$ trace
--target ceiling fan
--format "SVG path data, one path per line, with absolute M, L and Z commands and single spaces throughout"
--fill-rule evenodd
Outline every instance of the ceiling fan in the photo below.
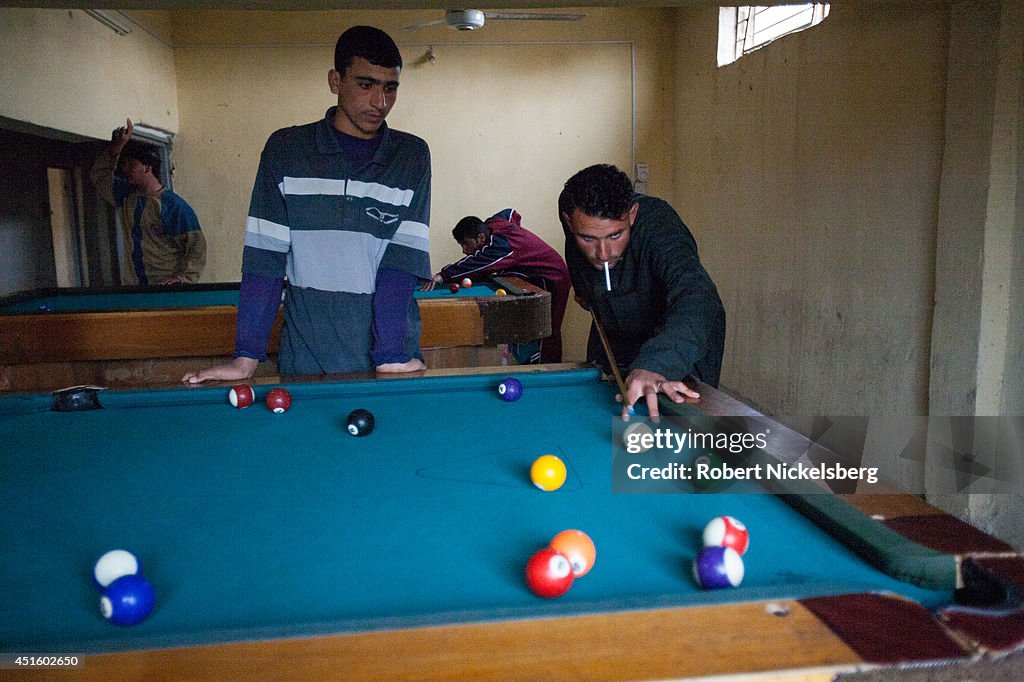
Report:
M 486 12 L 475 9 L 447 9 L 443 18 L 402 28 L 401 31 L 411 31 L 442 24 L 457 30 L 474 30 L 483 27 L 486 20 L 536 20 L 559 21 L 577 21 L 583 19 L 586 15 L 578 14 L 534 13 L 506 12 Z

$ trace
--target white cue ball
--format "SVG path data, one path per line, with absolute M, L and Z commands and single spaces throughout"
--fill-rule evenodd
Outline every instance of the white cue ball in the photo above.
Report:
M 105 589 L 115 580 L 126 575 L 133 575 L 139 572 L 139 561 L 131 552 L 119 549 L 109 551 L 100 557 L 94 567 L 94 579 L 101 588 Z

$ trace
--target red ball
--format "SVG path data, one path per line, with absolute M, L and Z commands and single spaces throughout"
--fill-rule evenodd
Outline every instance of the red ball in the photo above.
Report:
M 239 408 L 246 408 L 254 403 L 254 392 L 251 386 L 243 384 L 232 387 L 229 393 L 229 401 L 232 406 Z
M 275 388 L 268 392 L 266 399 L 266 403 L 269 409 L 278 414 L 285 412 L 290 408 L 291 402 L 291 397 L 287 390 L 280 388 Z
M 459 284 L 452 282 L 449 286 L 449 290 L 453 293 L 457 293 L 459 290 Z
M 749 546 L 749 532 L 743 523 L 731 516 L 720 516 L 711 520 L 704 529 L 703 536 L 703 543 L 705 547 L 730 547 L 741 555 L 745 554 Z
M 539 597 L 551 599 L 559 597 L 569 590 L 574 580 L 571 562 L 565 555 L 551 548 L 547 547 L 535 553 L 528 562 L 526 568 L 526 580 L 531 591 Z

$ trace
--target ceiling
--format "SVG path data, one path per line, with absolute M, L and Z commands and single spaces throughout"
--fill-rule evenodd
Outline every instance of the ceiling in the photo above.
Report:
M 356 10 L 377 9 L 388 10 L 411 9 L 449 9 L 470 7 L 484 9 L 512 9 L 541 8 L 549 9 L 583 7 L 670 7 L 692 5 L 718 5 L 731 3 L 714 0 L 493 0 L 487 0 L 483 3 L 467 3 L 462 0 L 447 3 L 434 0 L 94 0 L 90 1 L 48 0 L 0 0 L 0 6 L 11 7 L 55 8 L 83 8 L 139 10 Z M 761 4 L 774 4 L 767 1 Z
M 0 7 L 67 9 L 174 10 L 262 10 L 266 11 L 349 10 L 366 10 L 371 9 L 392 10 L 457 9 L 473 8 L 487 10 L 518 9 L 553 9 L 601 7 L 656 8 L 671 7 L 737 5 L 747 4 L 737 0 L 489 0 L 479 3 L 456 0 L 443 1 L 433 0 L 0 0 Z M 834 6 L 846 3 L 872 6 L 931 6 L 947 4 L 953 0 L 828 0 Z M 757 0 L 759 5 L 791 4 L 813 0 Z

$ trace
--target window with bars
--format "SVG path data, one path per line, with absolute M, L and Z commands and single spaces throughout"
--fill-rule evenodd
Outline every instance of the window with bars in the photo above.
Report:
M 807 3 L 793 5 L 720 7 L 718 58 L 718 67 L 733 63 L 744 55 L 760 48 L 783 36 L 809 28 L 822 22 L 829 14 L 829 3 Z

